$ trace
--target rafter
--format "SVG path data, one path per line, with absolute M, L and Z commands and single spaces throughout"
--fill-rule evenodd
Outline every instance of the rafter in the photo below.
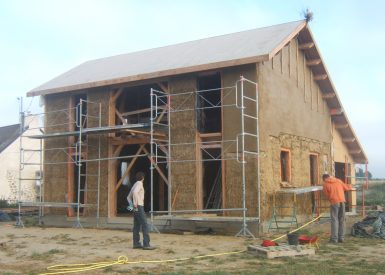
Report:
M 324 80 L 329 76 L 326 74 L 321 74 L 317 75 L 314 75 L 314 78 L 312 78 L 316 81 Z
M 343 113 L 343 109 L 341 108 L 332 108 L 334 109 L 330 109 L 330 114 L 331 116 L 336 115 L 342 115 Z
M 336 94 L 333 92 L 330 93 L 322 94 L 322 98 L 325 99 L 330 99 L 336 97 Z
M 356 141 L 356 138 L 352 137 L 348 138 L 343 138 L 342 141 L 346 143 L 352 143 Z
M 312 42 L 308 43 L 305 43 L 299 44 L 299 50 L 305 50 L 313 48 L 313 47 L 316 45 Z
M 338 129 L 342 129 L 350 127 L 349 126 L 349 124 L 347 123 L 343 124 L 335 124 L 335 128 Z
M 355 150 L 349 150 L 349 153 L 352 154 L 359 154 L 363 151 L 359 149 Z
M 320 64 L 321 63 L 321 59 L 311 59 L 313 60 L 309 60 L 306 62 L 307 66 L 315 66 Z

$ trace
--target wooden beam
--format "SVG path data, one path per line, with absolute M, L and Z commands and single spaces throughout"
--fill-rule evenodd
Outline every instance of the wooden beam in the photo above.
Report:
M 124 126 L 125 125 L 127 124 L 126 121 L 120 112 L 116 109 L 115 108 L 115 113 L 119 118 Z
M 321 59 L 311 59 L 313 60 L 309 60 L 306 62 L 307 66 L 315 66 L 320 64 L 321 63 Z
M 115 160 L 111 159 L 109 160 L 108 161 L 108 216 L 109 218 L 117 216 L 116 215 L 117 195 L 115 191 L 115 185 L 117 176 L 116 167 L 117 162 Z M 114 151 L 114 146 L 111 144 L 109 144 L 108 149 L 108 157 L 112 159 L 115 149 Z
M 218 148 L 222 148 L 221 143 L 217 143 L 219 144 L 204 144 L 200 146 L 200 148 L 205 149 L 211 149 Z
M 355 142 L 357 140 L 353 137 L 349 137 L 351 138 L 344 138 L 343 137 L 342 142 L 349 143 Z
M 134 135 L 138 134 L 141 135 L 146 135 L 148 136 L 152 134 L 149 132 L 137 130 L 130 129 L 126 129 L 123 131 Z M 157 132 L 153 132 L 153 136 L 162 137 L 166 137 L 166 135 L 162 133 Z
M 336 94 L 333 92 L 330 93 L 322 94 L 322 98 L 325 99 L 330 99 L 336 97 Z
M 329 76 L 326 74 L 321 74 L 317 75 L 314 75 L 314 78 L 312 78 L 316 81 L 324 80 Z
M 120 153 L 124 146 L 124 144 L 119 144 L 117 148 L 115 149 L 113 153 L 113 157 L 118 157 Z
M 304 43 L 298 45 L 300 46 L 298 48 L 301 50 L 305 50 L 313 48 L 313 47 L 316 45 L 312 42 L 308 43 Z
M 155 169 L 157 170 L 159 174 L 168 186 L 168 180 L 167 178 L 157 165 L 154 165 Z M 151 160 L 150 154 L 146 148 L 143 148 L 143 151 L 147 154 L 148 158 L 151 161 L 149 162 L 153 162 L 152 158 Z
M 168 84 L 167 87 L 163 82 L 159 82 L 157 83 L 158 85 L 164 92 L 169 94 Z
M 122 116 L 125 117 L 123 116 L 128 116 L 142 113 L 146 113 L 151 111 L 151 108 L 146 108 L 142 109 L 128 112 L 121 113 Z M 165 105 L 160 105 L 162 106 L 158 106 L 158 109 L 165 109 Z
M 74 168 L 75 164 L 73 162 L 72 156 L 74 155 L 75 151 L 73 147 L 73 145 L 75 142 L 75 137 L 73 136 L 69 136 L 68 139 L 68 146 L 67 169 L 67 197 L 66 199 L 68 203 L 72 203 L 74 200 L 74 180 L 75 172 Z M 74 115 L 75 110 L 73 109 L 75 105 L 73 96 L 72 95 L 69 99 L 69 115 L 68 113 L 69 118 L 68 131 L 71 132 L 75 130 L 75 123 L 74 125 L 75 113 Z M 68 217 L 74 217 L 75 215 L 74 210 L 71 206 L 67 208 L 67 213 Z
M 342 115 L 343 113 L 343 109 L 341 108 L 332 108 L 334 109 L 330 109 L 330 114 L 331 116 L 338 115 Z
M 359 154 L 363 151 L 359 149 L 358 149 L 356 150 L 349 150 L 349 154 Z
M 138 150 L 135 155 L 136 155 L 131 161 L 127 168 L 125 172 L 120 179 L 116 185 L 115 190 L 115 192 L 117 192 L 125 177 L 128 176 L 129 173 L 132 168 L 138 157 L 138 156 L 143 149 L 145 145 L 144 143 L 143 146 L 142 144 Z
M 111 142 L 111 144 L 117 146 L 122 145 L 139 144 L 145 144 L 150 142 L 150 139 L 147 137 L 131 137 L 130 135 L 130 137 L 126 139 L 118 138 L 114 138 Z
M 342 129 L 350 127 L 349 126 L 349 124 L 347 123 L 345 124 L 335 124 L 335 128 L 338 129 Z
M 112 94 L 112 96 L 111 100 L 115 103 L 116 101 L 123 91 L 124 88 L 122 87 L 120 88 L 115 92 Z

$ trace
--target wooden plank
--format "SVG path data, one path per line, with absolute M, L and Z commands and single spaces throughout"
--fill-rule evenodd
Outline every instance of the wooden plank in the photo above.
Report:
M 356 141 L 356 138 L 352 137 L 350 138 L 342 138 L 342 141 L 346 143 L 352 143 Z
M 123 145 L 140 144 L 145 144 L 150 142 L 150 139 L 147 137 L 136 137 L 130 136 L 130 137 L 126 139 L 120 138 L 115 138 L 111 140 L 111 144 L 116 146 Z
M 166 86 L 163 82 L 159 82 L 157 83 L 158 85 L 163 91 L 164 92 L 169 94 L 169 90 L 168 85 Z
M 221 137 L 222 135 L 222 133 L 220 132 L 215 132 L 213 133 L 199 133 L 199 135 L 201 138 L 212 137 Z
M 196 157 L 196 161 L 195 165 L 196 169 L 196 205 L 197 209 L 203 209 L 204 205 L 203 198 L 203 172 L 204 166 L 203 168 L 202 153 L 201 148 L 198 146 L 195 147 L 196 151 L 195 153 Z M 198 132 L 197 134 L 196 132 L 196 138 L 195 136 L 196 144 L 197 144 L 201 143 L 201 139 Z
M 249 245 L 247 250 L 251 253 L 264 256 L 269 259 L 280 257 L 292 257 L 296 256 L 315 255 L 315 248 L 304 245 L 281 245 L 277 246 L 265 247 L 257 245 Z
M 114 160 L 110 159 L 109 161 L 108 159 L 108 216 L 109 218 L 117 216 L 116 215 L 116 196 L 115 185 L 117 176 L 116 167 L 117 162 Z M 108 157 L 112 159 L 114 151 L 114 146 L 111 144 L 109 144 L 108 149 Z
M 125 125 L 128 123 L 126 121 L 120 112 L 116 109 L 115 108 L 115 113 L 121 121 L 122 124 Z
M 210 144 L 202 144 L 200 147 L 200 148 L 205 149 L 211 149 L 222 148 L 222 147 L 221 143 L 213 144 L 214 143 Z
M 129 133 L 133 134 L 137 135 L 136 134 L 149 136 L 152 134 L 149 132 L 143 131 L 130 129 L 126 129 L 123 131 Z M 153 136 L 160 137 L 166 137 L 166 135 L 162 133 L 157 132 L 153 132 Z
M 322 94 L 322 98 L 325 99 L 329 99 L 337 97 L 335 96 L 337 95 L 333 92 L 330 93 Z
M 69 136 L 68 139 L 68 146 L 67 169 L 67 198 L 66 198 L 68 203 L 72 203 L 74 199 L 74 167 L 75 165 L 73 161 L 72 157 L 75 153 L 73 148 L 71 147 L 74 145 L 75 141 L 75 137 L 73 136 Z M 72 95 L 69 99 L 69 105 L 68 103 L 69 111 L 69 120 L 68 129 L 70 132 L 75 130 L 75 124 L 73 123 L 75 116 L 73 108 L 75 107 L 74 98 Z M 74 210 L 71 206 L 67 208 L 67 213 L 68 217 L 74 217 L 75 215 Z
M 305 43 L 299 44 L 299 47 L 297 47 L 301 50 L 307 50 L 312 48 L 316 45 L 312 42 L 308 42 L 310 43 Z
M 332 108 L 334 109 L 330 109 L 330 115 L 332 116 L 336 115 L 340 115 L 343 114 L 343 109 L 341 108 Z
M 326 74 L 318 74 L 320 75 L 315 75 L 313 79 L 316 81 L 326 80 L 325 79 L 329 76 Z
M 145 108 L 143 109 L 132 111 L 121 113 L 121 114 L 123 117 L 137 114 L 146 113 L 151 111 L 151 108 Z M 165 109 L 166 107 L 165 105 L 162 105 L 158 106 L 158 109 Z
M 118 98 L 122 93 L 124 88 L 123 87 L 119 88 L 116 92 L 114 92 L 111 99 L 115 104 L 116 102 L 116 101 Z
M 321 59 L 314 59 L 310 60 L 307 60 L 306 63 L 307 66 L 315 66 L 320 64 L 321 63 Z
M 338 129 L 342 129 L 350 127 L 349 126 L 349 124 L 347 123 L 345 124 L 335 124 L 335 128 Z
M 363 151 L 359 149 L 357 150 L 350 150 L 348 151 L 350 155 L 351 154 L 359 154 Z
M 156 164 L 154 167 L 158 172 L 159 174 L 160 175 L 167 185 L 168 185 L 168 180 L 167 178 L 161 170 Z M 151 161 L 149 162 L 153 162 L 153 161 L 150 156 L 150 154 L 146 148 L 144 146 L 143 150 L 147 155 L 149 160 Z

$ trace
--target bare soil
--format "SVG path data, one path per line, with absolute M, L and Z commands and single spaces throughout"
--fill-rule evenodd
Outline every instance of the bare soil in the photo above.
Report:
M 4 223 L 0 224 L 0 274 L 39 274 L 48 272 L 46 267 L 59 264 L 72 264 L 113 261 L 121 255 L 127 256 L 129 261 L 155 260 L 165 260 L 181 258 L 190 258 L 195 256 L 246 250 L 249 244 L 260 244 L 263 239 L 255 239 L 229 236 L 184 234 L 184 235 L 151 233 L 151 244 L 158 248 L 151 251 L 132 249 L 132 232 L 123 230 L 56 228 L 45 228 L 37 227 L 15 228 L 12 223 Z M 336 245 L 328 244 L 330 223 L 314 224 L 308 230 L 307 234 L 316 234 L 320 239 L 320 247 L 314 256 L 305 256 L 289 258 L 281 258 L 269 260 L 244 252 L 220 255 L 201 259 L 187 259 L 182 261 L 172 262 L 142 263 L 115 265 L 103 269 L 88 271 L 81 274 L 273 274 L 385 274 L 385 265 L 384 261 L 385 245 L 385 240 L 355 238 L 347 234 L 346 243 Z M 349 218 L 349 227 L 355 221 L 361 218 Z M 271 239 L 275 236 L 264 236 L 265 239 Z M 281 239 L 285 242 L 286 238 Z

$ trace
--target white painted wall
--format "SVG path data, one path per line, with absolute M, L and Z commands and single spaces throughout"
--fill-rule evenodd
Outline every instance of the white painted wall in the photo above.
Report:
M 0 153 L 0 199 L 5 199 L 10 202 L 14 202 L 18 201 L 19 180 L 20 146 L 20 137 Z M 39 188 L 36 188 L 36 180 L 24 180 L 20 182 L 20 201 L 35 201 L 39 192 Z M 21 172 L 21 178 L 36 178 L 35 173 L 40 170 L 39 166 L 25 165 Z M 23 145 L 21 146 L 25 149 L 40 149 L 40 140 L 23 137 L 22 140 Z M 30 163 L 40 163 L 40 153 L 36 152 L 24 152 L 24 160 Z M 28 118 L 29 122 L 26 122 L 30 128 L 37 128 L 39 122 L 37 118 Z M 38 128 L 26 131 L 25 135 L 41 134 Z

